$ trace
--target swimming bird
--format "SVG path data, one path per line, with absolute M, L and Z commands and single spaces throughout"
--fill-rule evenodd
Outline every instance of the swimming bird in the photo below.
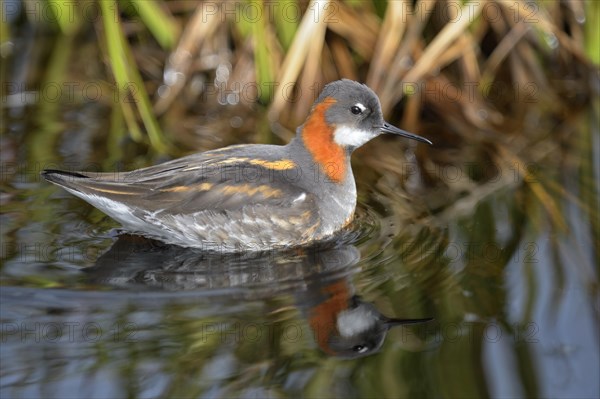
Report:
M 285 145 L 267 145 L 259 144 L 237 145 L 195 154 L 157 165 L 127 172 L 106 173 L 45 170 L 41 173 L 44 178 L 86 201 L 120 223 L 126 231 L 179 246 L 226 252 L 255 251 L 294 247 L 330 238 L 350 223 L 356 209 L 357 193 L 350 161 L 352 151 L 384 132 L 432 144 L 429 140 L 385 123 L 378 96 L 366 85 L 343 78 L 326 85 L 313 105 L 305 122 L 297 130 L 296 137 Z

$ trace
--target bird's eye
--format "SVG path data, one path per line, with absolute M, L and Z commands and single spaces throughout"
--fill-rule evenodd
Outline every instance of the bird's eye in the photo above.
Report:
M 360 114 L 362 111 L 363 110 L 359 107 L 355 105 L 350 108 L 352 109 L 350 109 L 353 114 L 356 115 Z
M 364 353 L 367 349 L 367 347 L 363 345 L 356 345 L 351 349 L 355 352 L 360 353 Z

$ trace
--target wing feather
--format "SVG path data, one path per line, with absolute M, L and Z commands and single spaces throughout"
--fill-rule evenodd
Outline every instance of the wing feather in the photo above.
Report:
M 66 172 L 51 171 L 45 175 L 47 179 L 67 188 L 72 192 L 80 192 L 86 195 L 102 196 L 130 207 L 152 211 L 163 211 L 176 214 L 185 214 L 208 210 L 217 212 L 235 210 L 258 204 L 264 207 L 293 207 L 295 199 L 307 194 L 303 189 L 295 185 L 290 176 L 298 176 L 285 168 L 272 168 L 264 166 L 278 163 L 277 150 L 281 146 L 253 146 L 257 151 L 259 147 L 270 147 L 269 152 L 274 155 L 262 164 L 254 162 L 257 158 L 248 153 L 247 146 L 233 146 L 226 149 L 191 155 L 161 164 L 129 172 L 110 173 Z

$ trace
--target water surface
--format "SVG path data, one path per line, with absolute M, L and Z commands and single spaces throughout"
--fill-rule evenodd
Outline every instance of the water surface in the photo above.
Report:
M 1 226 L 2 258 L 0 297 L 1 340 L 0 387 L 1 397 L 343 397 L 598 397 L 600 363 L 597 237 L 598 143 L 597 119 L 586 110 L 570 117 L 564 142 L 564 125 L 542 120 L 536 133 L 506 145 L 527 162 L 515 163 L 507 157 L 504 168 L 492 167 L 489 159 L 452 168 L 415 162 L 414 151 L 422 151 L 419 160 L 454 152 L 442 146 L 423 149 L 383 136 L 356 153 L 354 161 L 359 195 L 358 215 L 349 232 L 328 245 L 283 253 L 209 255 L 119 234 L 118 225 L 86 203 L 39 179 L 40 170 L 48 167 L 91 170 L 127 170 L 165 160 L 168 156 L 153 153 L 126 138 L 116 103 L 80 98 L 53 102 L 42 96 L 9 97 L 3 106 Z M 380 325 L 355 342 L 335 335 L 336 320 L 344 311 L 362 309 L 363 318 L 435 319 L 425 323 L 398 326 L 388 331 Z M 242 141 L 228 114 L 222 121 L 230 129 L 207 129 L 200 120 L 192 129 L 201 136 L 202 150 Z M 426 185 L 431 175 L 448 185 Z M 481 150 L 475 142 L 465 153 Z M 243 136 L 246 142 L 260 139 L 254 136 Z

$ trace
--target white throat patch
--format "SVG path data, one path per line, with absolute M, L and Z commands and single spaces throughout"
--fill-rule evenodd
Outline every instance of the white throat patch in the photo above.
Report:
M 336 129 L 334 133 L 334 140 L 339 146 L 348 147 L 346 146 L 357 148 L 361 146 L 375 137 L 379 135 L 379 133 L 374 133 L 370 131 L 341 126 Z
M 342 337 L 350 337 L 364 332 L 373 327 L 377 321 L 377 315 L 372 312 L 371 310 L 364 307 L 357 307 L 359 308 L 345 310 L 339 313 L 337 317 L 337 326 L 338 331 Z

